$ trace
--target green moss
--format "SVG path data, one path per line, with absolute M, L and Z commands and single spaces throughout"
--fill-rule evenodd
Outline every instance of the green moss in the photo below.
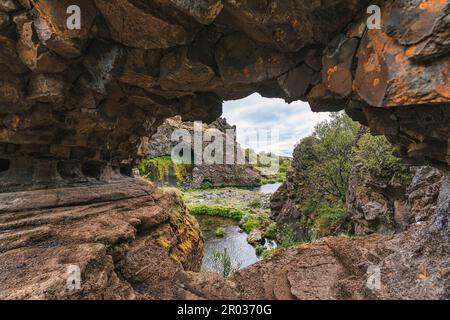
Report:
M 232 208 L 229 208 L 217 205 L 194 204 L 189 204 L 188 207 L 192 215 L 198 215 L 218 216 L 232 219 L 239 221 L 243 218 L 244 212 L 240 210 Z
M 257 245 L 255 248 L 255 251 L 258 256 L 262 255 L 265 250 L 261 245 Z
M 276 252 L 276 251 L 280 249 L 275 248 L 273 249 L 265 250 L 261 253 L 261 257 L 264 258 L 266 258 L 270 256 Z
M 177 163 L 173 161 L 171 156 L 159 156 L 155 157 L 149 157 L 141 161 L 138 166 L 139 171 L 141 176 L 150 180 L 157 182 L 165 183 L 170 174 L 172 169 L 178 185 L 185 181 L 186 177 L 191 173 L 192 169 L 192 165 L 185 164 L 181 163 Z
M 205 180 L 207 181 L 203 181 L 200 186 L 199 189 L 204 190 L 212 189 L 214 186 L 212 182 Z
M 255 213 L 247 212 L 243 217 L 241 221 L 240 226 L 246 233 L 250 233 L 251 231 L 259 229 L 260 230 L 264 228 L 268 223 L 269 222 L 269 218 L 267 214 L 265 213 L 259 212 L 261 213 Z

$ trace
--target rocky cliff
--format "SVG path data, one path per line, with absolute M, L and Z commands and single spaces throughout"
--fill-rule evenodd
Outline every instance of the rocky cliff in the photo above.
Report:
M 74 1 L 28 0 L 3 0 L 0 6 L 2 19 L 0 34 L 0 150 L 2 191 L 63 185 L 75 182 L 87 182 L 91 179 L 109 181 L 114 173 L 127 173 L 139 156 L 145 155 L 146 136 L 151 136 L 164 119 L 178 114 L 189 120 L 212 121 L 220 117 L 222 100 L 242 98 L 256 91 L 267 97 L 281 97 L 288 101 L 309 100 L 314 111 L 345 110 L 354 118 L 388 137 L 402 157 L 448 166 L 449 108 L 448 1 L 417 2 L 381 1 L 381 29 L 366 29 L 366 7 L 373 2 L 357 0 L 329 0 L 320 2 L 275 0 L 270 2 L 218 0 L 180 1 L 170 0 L 78 0 Z M 69 5 L 77 5 L 81 12 L 80 28 L 68 28 L 67 20 L 74 18 L 66 13 Z
M 187 213 L 185 206 L 176 194 L 165 194 L 147 182 L 131 180 L 105 185 L 31 191 L 25 194 L 7 193 L 0 194 L 0 280 L 0 299 L 143 299 L 174 298 L 177 293 L 172 290 L 173 277 L 182 270 L 200 271 L 203 254 L 203 239 L 197 221 Z M 70 278 L 70 266 L 79 267 L 81 290 L 71 290 L 67 283 Z
M 367 7 L 375 1 L 362 0 L 289 1 L 224 0 L 0 0 L 0 193 L 1 298 L 174 298 L 222 297 L 315 298 L 448 298 L 448 217 L 449 211 L 448 180 L 441 189 L 432 223 L 416 224 L 400 235 L 350 239 L 332 239 L 282 252 L 277 256 L 241 272 L 230 280 L 218 280 L 216 276 L 185 273 L 180 264 L 187 270 L 194 267 L 196 259 L 182 258 L 201 250 L 200 243 L 188 221 L 177 223 L 181 230 L 166 222 L 173 206 L 155 189 L 126 179 L 136 161 L 146 153 L 147 139 L 165 119 L 179 114 L 186 120 L 212 121 L 220 116 L 222 100 L 242 98 L 256 91 L 267 97 L 281 97 L 288 101 L 308 100 L 314 111 L 345 110 L 353 118 L 386 136 L 396 147 L 397 154 L 415 164 L 428 163 L 446 170 L 450 162 L 449 149 L 449 1 L 376 1 L 381 6 L 382 28 L 368 30 L 365 24 Z M 364 287 L 366 265 L 382 265 L 384 278 L 382 290 L 373 296 Z M 83 280 L 82 291 L 67 292 L 65 270 L 71 264 L 79 265 Z M 80 28 L 68 28 L 67 8 L 76 4 L 81 11 Z M 153 238 L 161 226 L 169 234 L 157 243 Z M 196 240 L 186 242 L 183 235 Z
M 334 154 L 329 154 L 324 158 L 319 157 L 314 136 L 303 139 L 294 150 L 292 167 L 282 185 L 271 198 L 271 218 L 281 226 L 286 225 L 292 226 L 296 231 L 298 239 L 307 240 L 326 235 L 336 235 L 343 233 L 362 236 L 374 233 L 387 234 L 392 234 L 400 232 L 406 229 L 413 223 L 430 219 L 436 209 L 437 200 L 443 179 L 444 173 L 430 166 L 414 167 L 403 166 L 396 158 L 391 155 L 392 150 L 381 137 L 373 137 L 366 127 L 361 127 L 354 137 L 354 146 L 350 156 L 346 160 L 348 164 L 341 164 L 339 168 L 339 176 L 346 180 L 341 186 L 345 189 L 342 206 L 343 216 L 335 228 L 329 228 L 327 233 L 321 235 L 316 232 L 318 225 L 317 205 L 310 206 L 312 197 L 317 202 L 325 202 L 330 198 L 329 194 L 320 190 L 325 185 L 320 182 L 318 190 L 316 182 L 322 176 L 317 174 L 316 162 L 322 162 L 333 161 Z M 333 197 L 332 202 L 338 202 L 342 199 Z M 347 166 L 351 167 L 347 173 L 343 171 Z M 333 180 L 335 176 L 328 176 L 325 178 Z
M 203 124 L 201 128 L 200 132 L 205 139 L 202 139 L 202 147 L 200 151 L 202 155 L 207 151 L 208 145 L 213 143 L 214 139 L 227 143 L 223 148 L 223 156 L 217 157 L 213 154 L 208 154 L 208 156 L 214 157 L 215 161 L 220 162 L 211 164 L 204 161 L 200 164 L 195 164 L 194 152 L 195 148 L 194 143 L 194 122 L 182 122 L 181 117 L 174 117 L 166 120 L 158 129 L 157 131 L 150 139 L 148 150 L 148 155 L 151 157 L 171 156 L 176 146 L 183 142 L 184 146 L 183 151 L 189 150 L 190 153 L 186 160 L 189 165 L 189 169 L 187 173 L 181 177 L 185 181 L 177 181 L 179 179 L 176 175 L 176 165 L 171 162 L 169 170 L 166 170 L 169 176 L 167 180 L 171 180 L 169 175 L 175 175 L 174 180 L 178 182 L 179 184 L 193 188 L 200 188 L 203 183 L 208 183 L 213 186 L 253 186 L 260 185 L 261 173 L 248 164 L 238 164 L 237 155 L 239 153 L 245 157 L 245 153 L 236 140 L 236 127 L 228 124 L 225 119 L 220 118 L 209 125 Z M 190 142 L 173 139 L 172 136 L 176 130 L 183 130 L 185 134 L 189 134 Z M 227 164 L 226 152 L 230 152 L 235 155 L 234 164 Z M 151 180 L 157 182 L 161 179 L 160 174 L 150 174 Z M 154 167 L 149 170 L 154 173 L 158 172 L 160 168 Z M 184 154 L 175 154 L 175 156 L 184 157 Z M 233 141 L 229 145 L 227 141 Z M 227 133 L 230 140 L 227 140 Z

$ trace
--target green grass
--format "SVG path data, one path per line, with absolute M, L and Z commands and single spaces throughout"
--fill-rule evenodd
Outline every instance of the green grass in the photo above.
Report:
M 217 205 L 195 204 L 189 204 L 188 207 L 192 215 L 197 215 L 218 216 L 220 217 L 233 219 L 239 221 L 244 217 L 245 213 L 242 211 L 237 209 L 225 207 Z
M 247 212 L 243 217 L 240 223 L 240 227 L 247 233 L 249 233 L 254 230 L 258 229 L 263 230 L 268 224 L 269 218 L 267 213 L 255 213 Z

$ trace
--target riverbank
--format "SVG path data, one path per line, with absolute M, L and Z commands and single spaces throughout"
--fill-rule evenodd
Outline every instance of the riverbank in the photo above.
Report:
M 224 263 L 228 263 L 232 271 L 236 271 L 258 261 L 264 257 L 264 253 L 276 247 L 275 240 L 277 236 L 276 224 L 270 220 L 270 198 L 273 192 L 278 188 L 280 184 L 273 184 L 250 189 L 232 188 L 224 188 L 201 190 L 189 190 L 183 192 L 185 202 L 191 213 L 197 218 L 205 240 L 205 253 L 203 261 L 202 271 L 223 273 Z M 227 257 L 230 261 L 223 261 L 225 250 Z

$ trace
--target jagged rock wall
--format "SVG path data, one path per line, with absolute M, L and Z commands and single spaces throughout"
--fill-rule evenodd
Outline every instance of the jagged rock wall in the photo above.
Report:
M 397 146 L 399 155 L 426 160 L 442 166 L 448 166 L 449 117 L 449 64 L 448 21 L 449 1 L 433 1 L 423 5 L 418 1 L 381 1 L 383 25 L 382 30 L 369 30 L 364 26 L 367 1 L 356 0 L 296 1 L 212 0 L 190 1 L 160 0 L 81 0 L 73 1 L 29 0 L 5 0 L 1 2 L 0 57 L 0 150 L 2 191 L 112 179 L 118 174 L 129 173 L 136 159 L 145 154 L 146 137 L 152 134 L 165 118 L 179 114 L 189 120 L 214 120 L 220 115 L 222 100 L 242 98 L 256 91 L 267 97 L 281 97 L 288 101 L 309 100 L 314 111 L 345 110 L 355 119 L 386 135 Z M 81 29 L 69 30 L 66 26 L 68 5 L 81 7 Z
M 355 164 L 350 179 L 346 202 L 347 211 L 349 222 L 348 230 L 357 235 L 366 235 L 374 233 L 389 234 L 402 231 L 409 227 L 412 223 L 429 220 L 436 210 L 437 200 L 443 179 L 443 173 L 438 170 L 428 166 L 411 168 L 413 179 L 409 185 L 405 185 L 394 175 L 388 179 L 375 176 L 371 174 L 360 165 Z

